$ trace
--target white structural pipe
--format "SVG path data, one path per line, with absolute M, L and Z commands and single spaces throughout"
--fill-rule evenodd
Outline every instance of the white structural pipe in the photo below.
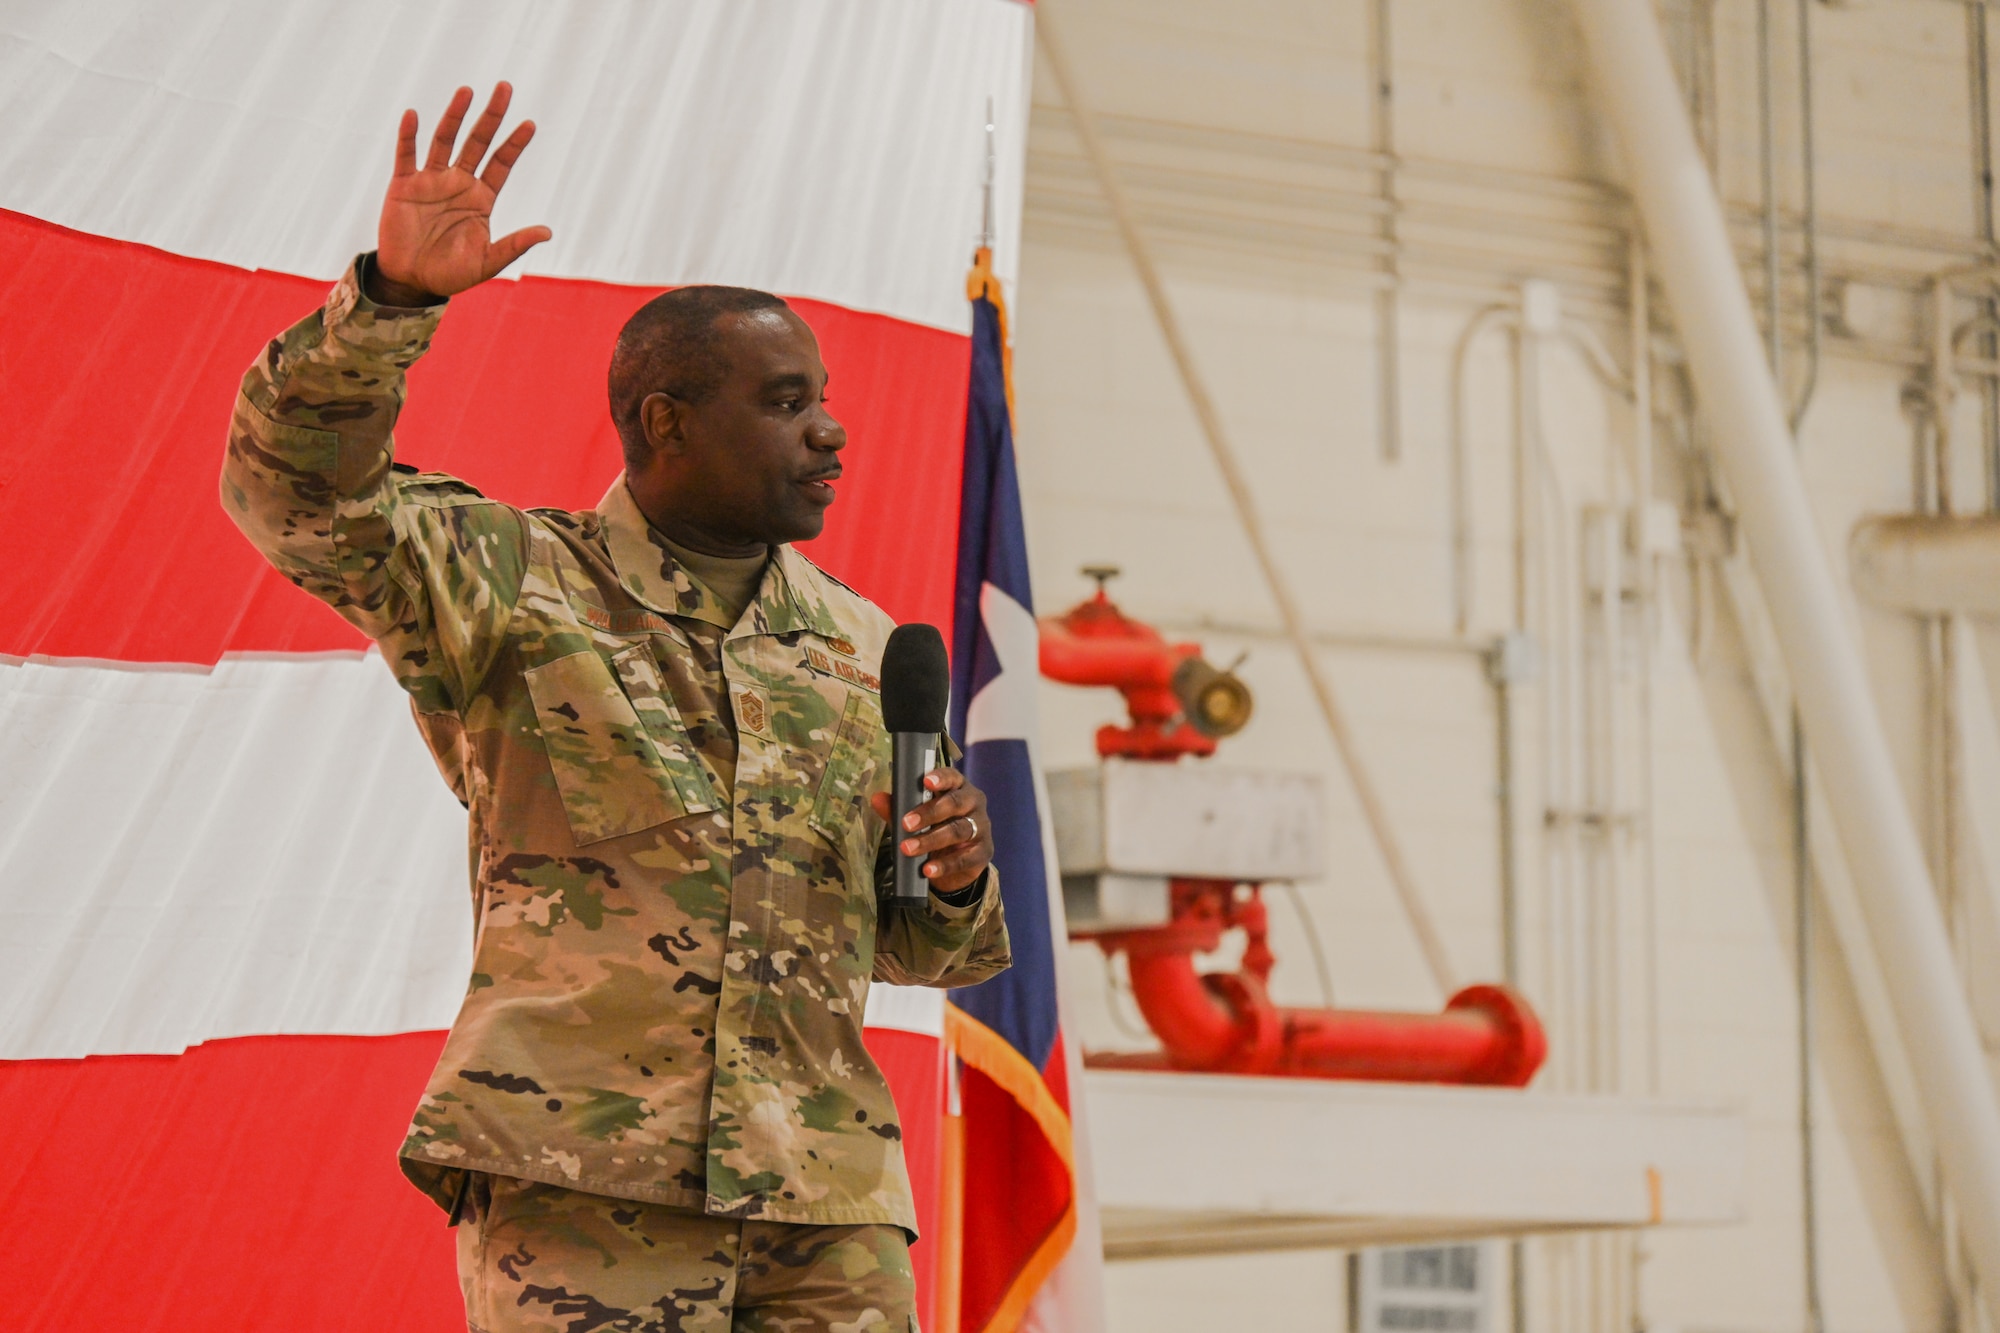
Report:
M 1865 601 L 1884 608 L 1925 616 L 1967 615 L 2000 620 L 2000 515 L 1888 515 L 1865 519 L 1856 526 L 1849 543 L 1850 564 L 1856 591 Z
M 1731 493 L 1789 673 L 1817 773 L 1850 860 L 1867 926 L 1877 946 L 1898 1025 L 1962 1222 L 1967 1251 L 1984 1286 L 2000 1286 L 2000 1108 L 1915 828 L 1899 786 L 1885 734 L 1796 463 L 1785 411 L 1770 375 L 1716 192 L 1691 130 L 1649 0 L 1572 0 L 1600 101 L 1624 145 L 1634 195 Z

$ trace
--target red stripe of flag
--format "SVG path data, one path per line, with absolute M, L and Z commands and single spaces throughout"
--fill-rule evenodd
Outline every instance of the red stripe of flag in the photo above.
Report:
M 0 326 L 10 330 L 0 383 L 16 445 L 0 461 L 0 654 L 211 663 L 230 650 L 307 651 L 363 646 L 359 635 L 269 571 L 222 514 L 215 494 L 222 444 L 239 378 L 271 337 L 316 307 L 329 282 L 193 260 L 0 211 Z M 453 472 L 512 504 L 590 507 L 622 466 L 605 402 L 604 373 L 618 327 L 659 288 L 531 278 L 490 283 L 456 299 L 430 354 L 415 370 L 398 437 L 399 457 L 426 469 Z M 830 374 L 833 409 L 849 430 L 848 470 L 825 536 L 804 549 L 898 618 L 950 623 L 953 572 L 948 561 L 913 558 L 911 552 L 950 550 L 955 540 L 968 367 L 963 336 L 819 302 L 792 300 L 816 333 Z
M 422 1032 L 391 1037 L 271 1036 L 212 1041 L 178 1056 L 94 1057 L 86 1060 L 0 1062 L 0 1105 L 6 1105 L 10 1150 L 0 1158 L 0 1215 L 5 1215 L 12 1283 L 6 1324 L 18 1330 L 118 1329 L 125 1333 L 284 1329 L 291 1333 L 346 1333 L 371 1329 L 441 1333 L 465 1328 L 451 1232 L 437 1208 L 403 1181 L 393 1159 L 445 1034 Z M 867 1044 L 892 1081 L 905 1124 L 935 1124 L 942 1104 L 937 1040 L 901 1031 L 871 1029 Z M 937 1135 L 906 1142 L 923 1227 L 935 1214 Z

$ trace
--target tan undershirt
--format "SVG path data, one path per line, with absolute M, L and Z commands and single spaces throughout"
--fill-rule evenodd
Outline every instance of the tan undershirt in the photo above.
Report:
M 755 597 L 770 557 L 769 547 L 762 554 L 744 557 L 720 557 L 693 551 L 667 538 L 655 529 L 655 533 L 665 544 L 677 563 L 719 600 L 729 614 L 732 624 L 739 619 Z

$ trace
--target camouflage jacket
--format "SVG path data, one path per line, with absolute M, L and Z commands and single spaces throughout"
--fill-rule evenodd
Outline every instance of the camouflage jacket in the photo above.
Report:
M 890 770 L 876 676 L 890 618 L 787 546 L 777 549 L 751 607 L 732 625 L 714 597 L 674 564 L 619 478 L 595 511 L 516 510 L 446 475 L 418 475 L 391 464 L 405 371 L 425 352 L 441 313 L 375 307 L 350 269 L 321 309 L 283 333 L 243 378 L 220 487 L 227 512 L 280 572 L 377 640 L 444 775 L 468 811 L 476 951 L 468 990 L 401 1152 L 405 1174 L 447 1208 L 471 1169 L 718 1214 L 805 1223 L 915 1225 L 895 1105 L 861 1035 L 869 982 L 962 986 L 999 972 L 1010 959 L 995 875 L 971 905 L 878 914 L 874 879 L 885 830 L 866 803 Z

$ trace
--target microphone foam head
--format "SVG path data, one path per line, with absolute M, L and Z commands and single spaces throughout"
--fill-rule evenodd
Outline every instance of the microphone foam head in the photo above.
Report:
M 933 733 L 945 731 L 950 687 L 948 656 L 939 630 L 927 623 L 912 623 L 899 626 L 890 635 L 884 651 L 880 673 L 882 709 L 885 726 L 890 732 Z

